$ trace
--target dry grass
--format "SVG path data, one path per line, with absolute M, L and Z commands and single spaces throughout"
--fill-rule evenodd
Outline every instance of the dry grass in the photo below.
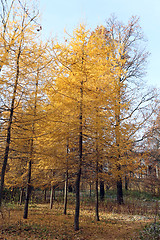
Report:
M 68 205 L 68 211 L 66 216 L 63 215 L 63 205 L 57 202 L 55 202 L 52 210 L 49 209 L 49 205 L 45 204 L 31 205 L 29 211 L 29 215 L 27 220 L 23 220 L 23 208 L 19 206 L 13 209 L 8 209 L 10 208 L 3 209 L 3 217 L 0 213 L 0 239 L 15 240 L 35 239 L 60 240 L 101 240 L 132 239 L 136 239 L 136 235 L 141 228 L 148 222 L 152 221 L 153 219 L 138 215 L 131 215 L 119 213 L 115 211 L 108 212 L 103 205 L 100 210 L 100 221 L 96 223 L 94 216 L 94 207 L 90 205 L 86 205 L 82 206 L 80 216 L 80 230 L 75 232 L 73 227 L 74 217 L 74 205 Z

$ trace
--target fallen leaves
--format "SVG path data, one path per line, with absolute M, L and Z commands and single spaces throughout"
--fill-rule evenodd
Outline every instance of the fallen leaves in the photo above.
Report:
M 146 221 L 151 221 L 151 218 L 143 216 L 107 213 L 101 209 L 100 213 L 100 217 L 101 221 L 97 222 L 94 216 L 94 207 L 82 206 L 82 209 L 80 213 L 80 230 L 75 232 L 73 227 L 74 217 L 74 212 L 73 205 L 68 205 L 68 212 L 66 216 L 62 214 L 63 212 L 63 205 L 55 202 L 52 211 L 47 204 L 40 204 L 30 208 L 29 213 L 29 217 L 25 220 L 22 218 L 23 214 L 23 209 L 20 207 L 16 209 L 10 211 L 10 217 L 6 214 L 5 221 L 0 217 L 0 232 L 2 237 L 8 240 L 19 240 L 28 239 L 32 240 L 36 239 L 59 240 L 103 240 L 107 239 L 111 240 L 120 239 L 130 239 L 130 237 L 134 236 L 137 231 L 142 228 Z

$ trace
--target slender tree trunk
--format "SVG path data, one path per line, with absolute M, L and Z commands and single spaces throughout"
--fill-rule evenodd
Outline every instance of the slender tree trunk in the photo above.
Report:
M 100 200 L 103 201 L 104 200 L 105 192 L 104 186 L 104 182 L 101 178 L 100 180 Z M 102 173 L 103 171 L 103 165 L 101 164 L 99 168 L 99 172 Z M 98 113 L 98 112 L 97 111 L 97 113 Z
M 98 180 L 96 180 L 96 188 L 95 201 L 95 215 L 96 221 L 97 221 L 101 220 L 99 218 L 99 203 L 98 190 Z
M 28 179 L 27 186 L 26 197 L 25 201 L 24 214 L 23 218 L 26 219 L 27 219 L 28 215 L 28 212 L 29 200 L 31 192 L 31 172 L 33 157 L 33 146 L 34 142 L 35 128 L 35 123 L 34 123 L 36 116 L 37 101 L 38 87 L 38 80 L 39 70 L 37 69 L 36 86 L 35 92 L 34 107 L 34 116 L 33 116 L 34 118 L 32 124 L 32 130 L 30 142 L 30 157 L 28 171 Z
M 50 209 L 54 208 L 53 207 L 53 200 L 54 190 L 54 186 L 51 186 L 50 199 Z
M 28 169 L 28 179 L 26 193 L 25 203 L 24 212 L 23 218 L 26 219 L 27 219 L 28 215 L 28 210 L 29 200 L 31 192 L 31 184 L 30 186 L 31 182 L 31 167 L 32 163 L 30 159 Z
M 79 230 L 79 220 L 80 204 L 80 185 L 81 171 L 81 167 L 80 167 L 78 172 L 77 174 L 75 186 L 76 196 L 76 202 L 75 211 L 74 226 L 75 231 Z
M 66 216 L 67 212 L 67 207 L 68 193 L 68 176 L 66 176 L 64 190 L 64 213 Z M 68 173 L 65 174 L 68 175 Z
M 90 198 L 92 195 L 92 184 L 91 183 L 89 184 L 90 188 Z
M 99 218 L 99 203 L 98 188 L 98 173 L 99 169 L 98 164 L 98 148 L 97 150 L 97 154 L 96 169 L 96 178 L 95 191 L 96 189 L 95 194 L 95 216 L 97 221 L 101 220 Z
M 64 213 L 66 216 L 67 212 L 67 208 L 68 194 L 68 160 L 69 146 L 69 142 L 67 138 L 67 148 L 66 163 L 66 170 L 65 179 L 64 194 Z
M 95 198 L 96 202 L 95 200 L 96 205 L 94 206 L 96 206 L 95 210 L 96 216 L 95 214 L 96 220 L 97 221 L 101 220 L 99 218 L 99 203 L 98 190 L 98 182 L 96 179 L 96 191 Z
M 98 190 L 99 174 L 100 170 L 99 163 L 99 111 L 97 107 L 96 112 L 96 165 L 95 169 L 96 175 L 95 190 L 95 217 L 97 221 L 101 220 L 99 218 L 99 201 Z
M 66 216 L 67 212 L 67 208 L 68 196 L 68 170 L 67 168 L 65 179 L 64 193 L 64 213 Z
M 16 67 L 16 76 L 14 86 L 12 100 L 11 104 L 9 120 L 7 129 L 7 133 L 6 144 L 4 157 L 2 169 L 1 173 L 1 177 L 0 194 L 0 208 L 2 203 L 2 198 L 4 185 L 4 181 L 6 168 L 8 159 L 10 143 L 11 139 L 11 129 L 13 117 L 14 112 L 14 108 L 16 96 L 17 89 L 19 76 L 19 63 L 21 51 L 21 45 L 20 43 L 19 51 L 17 56 Z
M 74 229 L 75 231 L 79 230 L 79 220 L 80 204 L 80 185 L 81 173 L 82 157 L 82 152 L 83 140 L 82 135 L 83 137 L 82 128 L 82 111 L 83 95 L 83 80 L 81 83 L 81 93 L 80 110 L 80 114 L 79 118 L 80 122 L 79 129 L 79 163 L 78 170 L 76 178 L 75 186 L 76 198 L 75 210 L 74 225 Z M 82 62 L 83 64 L 83 59 Z
M 104 199 L 105 194 L 104 185 L 104 181 L 101 180 L 100 183 L 100 200 L 103 201 Z
M 115 106 L 116 112 L 115 111 L 116 126 L 115 130 L 116 136 L 117 156 L 117 169 L 118 173 L 117 186 L 117 200 L 118 204 L 122 204 L 123 202 L 123 192 L 122 183 L 122 179 L 120 171 L 121 171 L 121 166 L 120 162 L 121 158 L 120 139 L 120 124 L 121 106 L 121 92 L 120 94 L 121 88 L 121 80 L 119 77 L 117 87 L 117 97 Z
M 122 181 L 121 177 L 119 177 L 119 179 L 117 181 L 117 200 L 118 204 L 121 204 L 119 205 L 123 204 L 123 194 Z
M 128 191 L 129 178 L 126 176 L 125 177 L 125 190 Z

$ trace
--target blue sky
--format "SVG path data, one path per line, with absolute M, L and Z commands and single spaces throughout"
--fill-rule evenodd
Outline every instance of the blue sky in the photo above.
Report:
M 160 0 L 39 0 L 40 4 L 41 21 L 43 30 L 42 29 L 42 34 L 47 38 L 52 35 L 52 36 L 62 40 L 64 35 L 64 29 L 66 29 L 68 33 L 72 33 L 73 29 L 83 22 L 90 28 L 93 29 L 98 25 L 105 25 L 105 20 L 109 18 L 111 14 L 115 14 L 120 21 L 127 23 L 129 19 L 132 15 L 140 16 L 140 24 L 145 35 L 148 41 L 147 44 L 147 49 L 151 54 L 148 65 L 146 79 L 149 85 L 154 86 L 160 88 L 160 24 Z

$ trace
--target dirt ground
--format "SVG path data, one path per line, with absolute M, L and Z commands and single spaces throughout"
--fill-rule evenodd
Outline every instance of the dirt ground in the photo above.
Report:
M 85 207 L 81 210 L 80 215 L 80 230 L 75 232 L 73 224 L 74 222 L 74 211 L 73 206 L 69 206 L 68 210 L 67 215 L 63 215 L 63 206 L 57 203 L 55 203 L 51 211 L 48 204 L 44 204 L 34 205 L 30 206 L 29 212 L 28 219 L 24 220 L 23 217 L 23 207 L 18 206 L 13 209 L 8 208 L 4 208 L 0 214 L 0 239 L 7 240 L 16 240 L 39 239 L 56 240 L 54 239 L 63 240 L 107 240 L 138 239 L 138 233 L 140 229 L 142 229 L 145 224 L 153 221 L 153 218 L 144 216 L 136 215 L 130 215 L 110 213 L 105 213 L 104 209 L 100 213 L 100 222 L 95 221 L 94 214 L 94 209 L 90 207 Z

